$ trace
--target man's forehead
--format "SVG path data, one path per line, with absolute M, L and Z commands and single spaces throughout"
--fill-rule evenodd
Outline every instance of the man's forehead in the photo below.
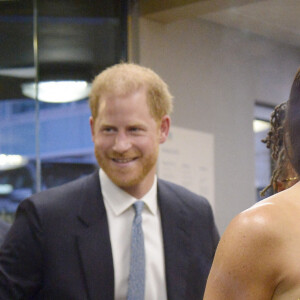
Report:
M 141 89 L 135 89 L 131 91 L 125 92 L 110 92 L 104 93 L 99 97 L 98 108 L 104 108 L 107 104 L 108 102 L 113 101 L 119 100 L 121 99 L 125 101 L 129 99 L 130 97 L 135 95 L 138 94 L 138 98 L 137 96 L 136 99 L 141 99 L 139 100 L 143 101 L 143 99 L 147 99 L 147 94 L 145 89 L 143 88 L 139 88 Z

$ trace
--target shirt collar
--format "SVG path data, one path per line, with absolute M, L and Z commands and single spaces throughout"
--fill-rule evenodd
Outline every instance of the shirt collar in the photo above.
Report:
M 153 215 L 157 215 L 157 176 L 155 176 L 153 184 L 151 188 L 141 199 L 137 199 L 124 191 L 111 181 L 104 171 L 101 168 L 99 171 L 99 175 L 103 197 L 106 202 L 110 207 L 116 216 L 120 215 L 124 212 L 130 207 L 138 200 L 142 200 L 146 205 L 146 206 Z

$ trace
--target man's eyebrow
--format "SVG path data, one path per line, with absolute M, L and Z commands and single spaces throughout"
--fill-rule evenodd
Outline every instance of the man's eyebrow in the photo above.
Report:
M 126 127 L 132 128 L 130 127 L 137 127 L 146 128 L 146 125 L 142 123 L 132 123 L 134 124 L 130 124 Z
M 118 127 L 114 125 L 109 123 L 101 123 L 100 121 L 99 128 L 115 128 Z

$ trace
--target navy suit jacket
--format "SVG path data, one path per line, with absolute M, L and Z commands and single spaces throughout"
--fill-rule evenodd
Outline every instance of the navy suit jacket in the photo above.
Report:
M 114 300 L 114 273 L 107 217 L 102 197 L 98 171 L 86 177 L 75 181 L 40 193 L 32 196 L 21 203 L 18 209 L 15 221 L 8 234 L 0 251 L 0 299 L 12 299 L 99 300 Z M 167 293 L 169 300 L 202 299 L 207 278 L 219 238 L 214 221 L 211 208 L 207 201 L 183 188 L 165 181 L 158 180 L 158 200 L 161 213 L 165 258 Z
M 0 220 L 0 245 L 1 245 L 10 227 L 10 224 L 6 222 L 1 219 Z

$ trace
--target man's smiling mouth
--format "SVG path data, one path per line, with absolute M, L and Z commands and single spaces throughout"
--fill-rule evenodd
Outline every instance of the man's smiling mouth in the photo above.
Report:
M 113 161 L 119 163 L 128 163 L 133 161 L 137 159 L 138 158 L 122 158 L 124 159 L 118 158 L 112 158 Z

